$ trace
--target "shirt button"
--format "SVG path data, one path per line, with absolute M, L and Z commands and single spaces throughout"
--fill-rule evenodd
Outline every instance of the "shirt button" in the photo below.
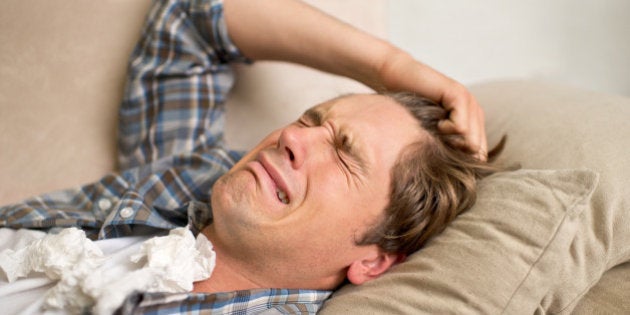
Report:
M 132 216 L 134 212 L 132 208 L 130 207 L 124 207 L 120 212 L 120 216 L 124 219 L 126 219 Z
M 98 207 L 103 211 L 109 210 L 112 206 L 112 202 L 108 199 L 104 198 L 98 201 Z

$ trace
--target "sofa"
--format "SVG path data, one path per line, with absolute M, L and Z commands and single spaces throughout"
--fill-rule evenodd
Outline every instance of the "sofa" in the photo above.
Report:
M 359 287 L 347 285 L 339 289 L 323 307 L 322 314 L 630 314 L 630 172 L 628 159 L 630 98 L 536 81 L 518 80 L 498 80 L 469 86 L 486 112 L 487 130 L 491 146 L 503 135 L 509 136 L 505 151 L 498 162 L 519 169 L 496 174 L 480 182 L 478 202 L 424 248 L 377 279 Z M 97 180 L 105 173 L 116 171 L 116 112 L 121 98 L 127 58 L 138 37 L 150 0 L 57 1 L 33 0 L 3 0 L 0 7 L 0 204 L 8 204 L 29 196 Z M 298 66 L 259 61 L 250 66 L 237 66 L 238 79 L 227 104 L 227 141 L 234 148 L 247 149 L 270 130 L 293 119 L 307 107 L 343 93 L 369 91 L 366 86 Z M 364 2 L 313 0 L 309 2 L 379 36 L 386 35 L 383 20 L 384 1 L 374 1 L 360 11 L 350 9 Z

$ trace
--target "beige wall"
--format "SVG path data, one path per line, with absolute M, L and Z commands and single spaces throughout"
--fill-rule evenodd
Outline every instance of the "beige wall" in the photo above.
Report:
M 388 0 L 389 35 L 392 40 L 412 52 L 415 56 L 467 84 L 497 78 L 528 78 L 563 83 L 589 89 L 619 94 L 630 95 L 630 0 L 530 0 L 526 1 L 502 0 Z

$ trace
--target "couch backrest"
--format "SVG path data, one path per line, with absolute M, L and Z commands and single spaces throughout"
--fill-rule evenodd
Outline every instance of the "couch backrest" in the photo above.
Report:
M 94 1 L 66 0 L 62 2 L 41 0 L 2 0 L 0 4 L 0 122 L 0 204 L 18 200 L 30 195 L 96 180 L 103 174 L 115 169 L 116 109 L 120 101 L 127 58 L 137 38 L 149 4 L 149 0 L 121 1 Z

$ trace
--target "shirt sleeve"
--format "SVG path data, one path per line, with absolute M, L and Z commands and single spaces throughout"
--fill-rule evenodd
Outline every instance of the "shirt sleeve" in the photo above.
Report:
M 224 19 L 222 0 L 156 0 L 151 8 L 144 27 L 142 35 L 131 56 L 123 101 L 119 113 L 119 168 L 125 169 L 152 162 L 166 156 L 183 152 L 193 152 L 210 147 L 223 145 L 224 115 L 224 102 L 233 82 L 233 73 L 230 62 L 247 61 L 230 39 Z
M 332 293 L 331 291 L 290 289 L 253 289 L 237 291 L 214 293 L 160 293 L 138 292 L 130 294 L 116 312 L 116 314 L 252 314 L 316 314 L 326 300 Z
M 100 181 L 74 188 L 46 194 L 0 208 L 0 226 L 19 228 L 47 228 L 79 226 L 92 238 L 106 238 L 138 234 L 153 229 L 169 229 L 190 223 L 189 203 L 208 204 L 213 183 L 240 158 L 240 153 L 223 148 L 223 103 L 232 83 L 232 71 L 228 63 L 245 60 L 230 40 L 224 23 L 222 2 L 218 0 L 155 0 L 147 18 L 143 33 L 130 59 L 129 72 L 124 99 L 119 112 L 119 168 L 123 171 L 104 176 Z
M 219 148 L 212 148 L 202 152 L 176 154 L 144 165 L 129 169 L 121 173 L 112 173 L 94 183 L 42 195 L 11 205 L 0 207 L 0 226 L 15 228 L 35 228 L 47 230 L 54 228 L 78 227 L 84 230 L 91 239 L 99 239 L 150 233 L 160 230 L 166 230 L 188 225 L 195 231 L 208 224 L 212 215 L 209 206 L 212 186 L 217 179 L 230 169 L 236 160 L 229 152 Z

